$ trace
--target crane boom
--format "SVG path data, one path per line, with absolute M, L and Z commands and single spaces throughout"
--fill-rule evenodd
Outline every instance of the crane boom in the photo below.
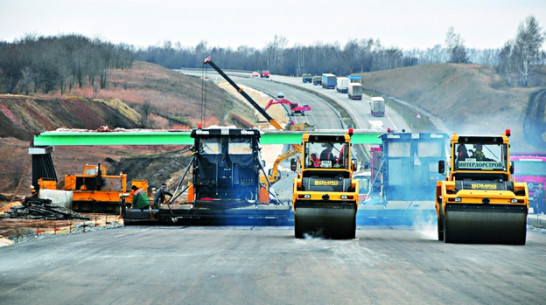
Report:
M 231 85 L 259 112 L 267 119 L 269 123 L 279 130 L 283 130 L 279 123 L 275 120 L 262 108 L 258 104 L 241 88 L 232 80 L 212 61 L 210 55 L 204 60 L 203 64 L 209 64 L 213 68 Z

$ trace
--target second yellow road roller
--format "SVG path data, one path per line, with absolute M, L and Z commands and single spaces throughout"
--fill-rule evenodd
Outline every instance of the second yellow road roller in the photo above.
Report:
M 526 241 L 526 228 L 528 209 L 528 193 L 527 184 L 523 182 L 516 182 L 513 177 L 514 167 L 510 160 L 510 146 L 509 142 L 510 130 L 507 129 L 502 135 L 484 136 L 465 136 L 454 133 L 451 138 L 450 148 L 451 154 L 448 171 L 445 181 L 438 181 L 436 188 L 436 208 L 438 220 L 438 239 L 448 243 L 487 243 L 524 245 Z M 445 161 L 439 161 L 439 172 L 444 173 L 446 169 Z

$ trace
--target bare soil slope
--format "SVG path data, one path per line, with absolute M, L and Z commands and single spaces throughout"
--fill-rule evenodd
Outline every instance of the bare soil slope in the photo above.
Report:
M 443 119 L 448 128 L 459 133 L 484 134 L 498 134 L 508 127 L 513 131 L 513 142 L 522 150 L 540 150 L 544 143 L 536 143 L 525 141 L 523 125 L 526 120 L 527 109 L 531 106 L 531 94 L 543 88 L 516 88 L 506 87 L 493 69 L 479 65 L 467 64 L 431 64 L 363 74 L 363 86 L 370 91 L 395 97 L 411 103 Z M 528 127 L 545 132 L 543 121 Z
M 210 82 L 205 83 L 206 96 L 202 98 L 202 81 L 198 78 L 192 77 L 152 64 L 136 61 L 131 69 L 109 71 L 109 82 L 106 89 L 100 89 L 90 83 L 82 88 L 74 88 L 64 96 L 56 92 L 46 95 L 25 96 L 19 95 L 0 95 L 0 178 L 0 192 L 12 193 L 20 183 L 19 195 L 28 194 L 31 173 L 29 167 L 30 160 L 28 149 L 33 135 L 45 130 L 54 130 L 58 128 L 76 128 L 93 130 L 103 126 L 129 128 L 157 128 L 166 129 L 195 127 L 199 122 L 206 126 L 222 124 L 240 125 L 240 119 L 253 124 L 258 119 L 250 106 L 229 94 L 224 90 Z M 58 176 L 62 180 L 65 174 L 81 173 L 83 165 L 100 163 L 109 166 L 109 173 L 127 172 L 129 180 L 136 178 L 150 179 L 150 185 L 157 185 L 170 179 L 171 175 L 184 168 L 188 153 L 185 147 L 89 147 L 56 147 L 53 156 Z M 232 113 L 237 113 L 238 120 L 233 118 Z M 202 108 L 207 112 L 202 115 Z

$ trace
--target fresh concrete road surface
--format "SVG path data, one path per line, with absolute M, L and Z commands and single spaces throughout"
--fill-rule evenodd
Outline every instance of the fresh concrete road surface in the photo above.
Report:
M 356 240 L 294 239 L 292 227 L 160 227 L 138 226 L 105 230 L 24 242 L 0 249 L 0 304 L 543 304 L 546 297 L 546 233 L 529 231 L 526 246 L 446 244 L 435 240 L 434 228 L 424 231 L 408 228 L 358 227 Z

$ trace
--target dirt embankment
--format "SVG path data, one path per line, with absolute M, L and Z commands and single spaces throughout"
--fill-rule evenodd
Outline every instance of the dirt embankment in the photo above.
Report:
M 229 94 L 211 82 L 207 82 L 205 87 L 206 95 L 202 95 L 202 81 L 198 78 L 192 77 L 152 64 L 136 61 L 131 69 L 109 71 L 109 83 L 105 90 L 89 84 L 81 88 L 74 88 L 63 96 L 56 92 L 45 95 L 24 96 L 20 95 L 0 95 L 0 178 L 0 192 L 12 193 L 21 184 L 19 194 L 27 194 L 31 175 L 28 151 L 33 135 L 45 130 L 53 130 L 60 128 L 96 129 L 102 126 L 129 128 L 146 128 L 165 129 L 194 127 L 201 122 L 204 126 L 229 124 L 241 126 L 240 120 L 236 120 L 231 114 L 238 113 L 237 117 L 251 123 L 256 122 L 257 118 L 250 106 Z M 84 164 L 106 164 L 110 173 L 116 174 L 122 171 L 128 174 L 128 179 L 141 178 L 150 179 L 150 184 L 155 185 L 168 181 L 187 164 L 188 154 L 187 147 L 174 146 L 138 147 L 134 146 L 116 147 L 56 147 L 52 156 L 61 184 L 65 174 L 81 173 Z
M 538 144 L 533 142 L 526 141 L 524 135 L 530 128 L 534 130 L 544 130 L 543 124 L 524 125 L 527 119 L 527 110 L 531 102 L 531 95 L 542 88 L 519 88 L 507 87 L 493 69 L 479 65 L 469 64 L 431 64 L 363 74 L 363 86 L 370 91 L 395 97 L 411 103 L 441 118 L 451 130 L 461 134 L 465 133 L 476 134 L 498 134 L 508 128 L 512 129 L 513 139 L 513 146 L 518 150 L 540 151 L 545 143 Z

